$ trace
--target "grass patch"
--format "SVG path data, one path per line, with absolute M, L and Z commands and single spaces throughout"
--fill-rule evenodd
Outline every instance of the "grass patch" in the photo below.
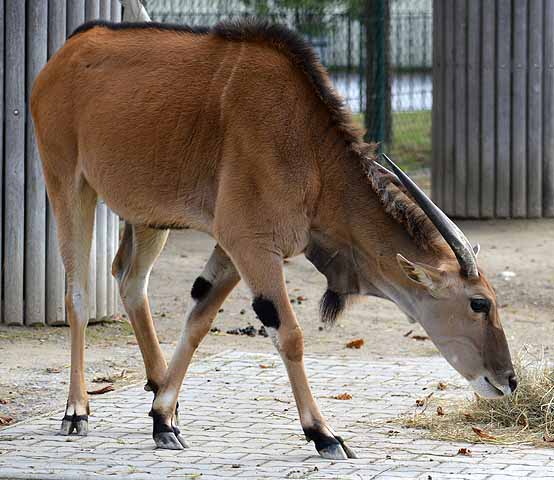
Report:
M 403 426 L 426 430 L 431 438 L 440 440 L 459 441 L 478 443 L 511 444 L 528 443 L 540 446 L 554 447 L 554 370 L 547 364 L 543 353 L 533 354 L 527 350 L 523 350 L 515 359 L 514 365 L 519 384 L 515 394 L 508 398 L 496 400 L 486 400 L 476 395 L 472 401 L 440 400 L 437 395 L 427 398 L 414 414 L 400 418 L 400 422 Z
M 391 144 L 386 147 L 386 152 L 390 154 L 397 163 L 407 172 L 411 172 L 425 168 L 429 168 L 431 163 L 431 111 L 427 110 L 423 111 L 401 112 L 393 112 L 392 116 L 393 128 L 392 134 L 393 140 Z M 355 114 L 354 118 L 360 125 L 364 125 L 364 114 Z

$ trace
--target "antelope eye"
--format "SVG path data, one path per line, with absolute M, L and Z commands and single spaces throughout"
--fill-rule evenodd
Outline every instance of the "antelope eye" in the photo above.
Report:
M 490 300 L 483 298 L 474 298 L 470 300 L 470 305 L 473 311 L 478 313 L 485 312 L 483 313 L 487 313 L 489 312 L 491 307 L 491 303 Z

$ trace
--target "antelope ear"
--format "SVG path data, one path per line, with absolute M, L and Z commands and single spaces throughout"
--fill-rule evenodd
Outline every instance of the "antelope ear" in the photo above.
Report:
M 476 257 L 477 257 L 480 251 L 480 244 L 475 244 L 477 245 L 473 246 L 473 251 Z
M 404 274 L 413 282 L 425 287 L 432 292 L 438 292 L 442 287 L 444 283 L 444 277 L 442 271 L 433 267 L 419 263 L 411 262 L 400 254 L 397 254 L 397 260 L 400 267 Z

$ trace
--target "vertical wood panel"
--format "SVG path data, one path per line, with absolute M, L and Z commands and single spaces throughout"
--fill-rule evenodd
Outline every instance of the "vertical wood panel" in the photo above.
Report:
M 70 36 L 73 31 L 80 25 L 84 22 L 85 18 L 85 0 L 68 0 L 67 3 L 67 36 Z
M 3 273 L 4 269 L 3 250 L 4 211 L 3 197 L 4 169 L 4 75 L 5 67 L 4 69 L 5 56 L 4 31 L 5 23 L 3 19 L 5 19 L 4 0 L 0 0 L 0 324 L 3 323 Z
M 544 87 L 543 91 L 544 99 L 543 123 L 543 215 L 549 217 L 554 217 L 554 0 L 545 0 L 544 13 Z
M 100 15 L 100 0 L 86 0 L 85 7 L 85 20 L 88 21 L 98 19 Z
M 496 88 L 497 92 L 496 113 L 496 144 L 497 148 L 496 167 L 496 189 L 495 212 L 497 217 L 508 217 L 510 213 L 510 165 L 511 99 L 511 80 L 510 76 L 511 64 L 511 0 L 497 0 L 497 13 L 496 50 L 497 54 L 496 65 Z
M 106 307 L 107 315 L 110 316 L 115 313 L 115 309 L 114 302 L 115 298 L 113 292 L 115 285 L 114 278 L 111 274 L 111 265 L 115 254 L 114 245 L 115 247 L 114 236 L 114 227 L 115 223 L 113 219 L 114 215 L 109 209 L 107 213 L 106 232 L 106 260 L 107 282 L 107 294 Z
M 481 98 L 480 106 L 481 112 L 481 131 L 480 136 L 481 160 L 480 171 L 481 195 L 480 216 L 486 218 L 493 217 L 495 213 L 495 112 L 496 106 L 495 75 L 495 52 L 496 46 L 495 31 L 495 2 L 491 1 L 481 2 L 482 12 L 482 39 Z
M 467 114 L 466 93 L 467 89 L 466 78 L 466 70 L 467 54 L 466 50 L 467 6 L 467 0 L 457 0 L 455 6 L 455 77 L 454 81 L 455 87 L 455 156 L 454 215 L 458 217 L 466 217 L 466 211 L 467 155 L 466 149 L 467 129 Z
M 443 164 L 444 160 L 443 139 L 444 124 L 443 119 L 444 112 L 443 93 L 444 69 L 444 7 L 443 0 L 434 0 L 433 5 L 433 99 L 432 122 L 432 198 L 437 205 L 442 206 L 444 202 L 443 191 Z
M 114 22 L 120 22 L 121 20 L 121 5 L 119 0 L 112 0 L 111 9 L 111 20 Z
M 102 19 L 106 20 L 110 20 L 111 18 L 111 2 L 112 0 L 100 0 L 100 8 L 99 17 Z M 120 1 L 118 0 L 113 0 L 115 1 Z
M 480 92 L 480 66 L 480 50 L 481 46 L 480 23 L 481 14 L 480 3 L 470 0 L 468 4 L 467 39 L 467 114 L 467 183 L 466 194 L 467 198 L 466 207 L 467 217 L 478 218 L 480 213 L 480 103 L 481 99 Z
M 114 251 L 116 255 L 117 253 L 120 242 L 120 234 L 119 225 L 120 227 L 119 217 L 115 214 L 112 219 L 114 225 L 113 228 L 113 237 L 112 241 L 114 242 Z M 113 291 L 114 301 L 114 314 L 118 313 L 119 307 L 119 294 L 117 282 L 114 281 L 114 287 Z
M 65 274 L 58 246 L 56 224 L 51 206 L 48 203 L 47 216 L 46 269 L 46 323 L 49 325 L 59 325 L 65 323 L 65 306 L 64 302 L 65 290 Z M 67 15 L 66 6 L 67 0 L 49 0 L 48 5 L 48 57 L 50 57 L 64 44 L 66 36 L 66 19 Z
M 23 324 L 23 281 L 24 259 L 24 202 L 25 198 L 24 175 L 25 129 L 25 3 L 20 0 L 5 0 L 5 61 L 5 138 L 7 139 L 5 147 L 5 188 L 4 209 L 5 213 L 4 226 L 4 252 L 9 252 L 4 259 L 4 322 L 8 324 Z
M 35 138 L 34 129 L 28 102 L 27 101 L 26 124 L 26 141 L 25 162 L 26 166 L 25 231 L 24 279 L 25 311 L 25 323 L 29 325 L 45 323 L 45 315 L 46 241 L 46 195 L 41 163 Z M 48 4 L 42 0 L 27 0 L 26 53 L 26 86 L 27 98 L 30 98 L 34 80 L 46 62 L 47 56 L 47 48 Z
M 96 318 L 100 320 L 106 317 L 107 313 L 107 232 L 107 205 L 102 201 L 98 204 L 96 220 L 97 224 L 96 247 L 96 252 L 97 256 L 96 261 Z
M 542 92 L 543 44 L 543 0 L 529 0 L 529 21 L 528 30 L 529 34 L 528 55 L 528 124 L 527 147 L 527 217 L 540 217 L 542 213 L 542 158 L 543 154 L 542 147 L 542 115 L 543 99 Z
M 526 171 L 527 155 L 527 60 L 527 1 L 515 1 L 513 5 L 513 38 L 512 97 L 511 146 L 511 216 L 516 217 L 525 217 L 527 213 Z
M 455 151 L 455 140 L 454 136 L 455 128 L 455 120 L 454 113 L 455 109 L 454 96 L 454 78 L 455 74 L 454 55 L 454 48 L 455 40 L 454 36 L 455 28 L 455 0 L 444 0 L 445 22 L 445 40 L 444 38 L 445 48 L 444 97 L 444 106 L 445 110 L 444 121 L 444 168 L 443 172 L 444 178 L 443 194 L 444 198 L 444 210 L 447 215 L 454 215 L 454 207 L 455 159 L 454 153 Z
M 94 226 L 92 238 L 90 254 L 89 271 L 89 283 L 88 287 L 89 293 L 89 319 L 93 321 L 96 320 L 96 269 L 97 265 L 96 254 L 96 243 L 97 227 L 98 205 L 95 211 Z

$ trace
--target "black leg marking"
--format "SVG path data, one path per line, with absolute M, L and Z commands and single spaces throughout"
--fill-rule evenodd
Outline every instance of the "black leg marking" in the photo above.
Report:
M 211 282 L 208 281 L 202 277 L 197 277 L 193 285 L 191 292 L 191 297 L 196 300 L 200 301 L 207 296 L 212 286 Z
M 327 434 L 323 433 L 321 429 L 316 426 L 315 427 L 305 428 L 304 432 L 307 442 L 313 441 L 318 452 L 326 448 L 338 445 L 341 443 L 336 438 L 332 436 L 328 436 Z
M 274 303 L 270 300 L 261 296 L 254 298 L 252 306 L 256 314 L 265 327 L 271 328 L 278 329 L 280 325 L 280 321 L 278 313 Z

